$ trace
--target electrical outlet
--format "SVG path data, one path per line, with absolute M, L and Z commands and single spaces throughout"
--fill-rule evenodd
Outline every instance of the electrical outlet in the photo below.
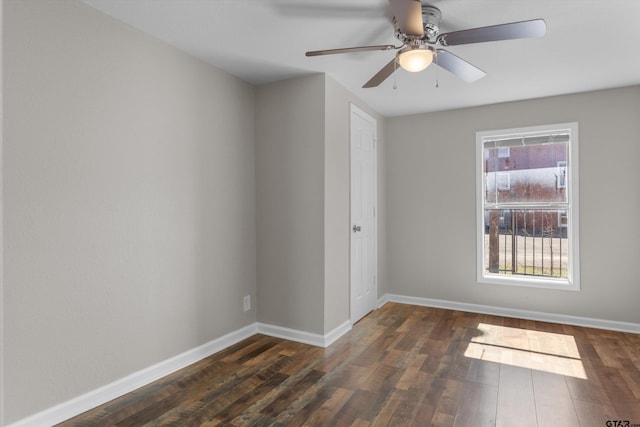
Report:
M 250 295 L 246 295 L 243 299 L 243 307 L 245 312 L 250 310 L 251 308 L 251 297 Z

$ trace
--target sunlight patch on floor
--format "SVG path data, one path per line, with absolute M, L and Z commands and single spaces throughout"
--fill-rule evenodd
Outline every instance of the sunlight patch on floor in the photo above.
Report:
M 472 338 L 465 352 L 465 356 L 481 360 L 532 369 L 584 379 L 587 377 L 574 337 L 567 335 L 479 323 L 478 328 L 480 335 Z

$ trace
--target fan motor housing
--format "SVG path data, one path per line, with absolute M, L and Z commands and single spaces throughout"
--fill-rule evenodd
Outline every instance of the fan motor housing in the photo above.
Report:
M 430 43 L 434 43 L 439 33 L 439 26 L 441 19 L 442 15 L 440 10 L 436 7 L 422 2 L 422 15 L 425 35 L 425 39 Z

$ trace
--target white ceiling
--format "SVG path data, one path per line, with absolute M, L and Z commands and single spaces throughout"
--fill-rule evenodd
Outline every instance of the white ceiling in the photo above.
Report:
M 394 57 L 391 50 L 305 58 L 305 51 L 376 44 L 398 44 L 388 17 L 387 0 L 85 0 L 87 4 L 251 83 L 258 84 L 320 72 L 326 73 L 383 115 L 392 116 L 452 109 L 500 102 L 640 84 L 640 0 L 430 0 L 442 13 L 441 32 L 540 18 L 547 22 L 547 34 L 544 38 L 505 41 L 446 48 L 487 72 L 487 76 L 474 83 L 466 83 L 434 65 L 419 74 L 399 70 L 378 88 L 362 89 L 362 85 Z M 439 88 L 435 87 L 437 73 Z

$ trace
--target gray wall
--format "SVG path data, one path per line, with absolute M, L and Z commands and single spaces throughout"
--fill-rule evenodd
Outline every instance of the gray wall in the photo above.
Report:
M 640 286 L 635 266 L 640 258 L 639 184 L 640 134 L 640 86 L 626 88 L 387 119 L 387 186 L 389 291 L 396 294 L 619 321 L 640 323 Z M 520 127 L 572 121 L 579 122 L 581 292 L 577 292 L 492 285 L 476 283 L 475 202 L 475 131 Z
M 349 319 L 350 155 L 350 106 L 353 102 L 378 120 L 379 147 L 383 147 L 384 119 L 330 78 L 322 74 L 259 86 L 257 90 L 256 105 L 256 161 L 258 237 L 258 318 L 261 322 L 324 335 Z M 386 277 L 384 256 L 380 257 L 379 276 Z M 382 235 L 380 246 L 384 255 L 384 218 L 380 217 Z M 380 185 L 379 205 L 384 203 L 384 185 Z M 379 162 L 384 162 L 384 150 L 380 150 Z
M 324 268 L 324 105 L 325 76 L 321 75 L 307 77 L 259 86 L 256 96 L 256 144 L 257 236 L 258 320 L 264 323 L 296 329 L 319 334 L 323 334 Z
M 4 331 L 3 356 L 5 379 L 4 422 L 11 422 L 64 401 L 207 342 L 256 321 L 255 311 L 242 312 L 242 296 L 256 293 L 254 138 L 254 87 L 148 37 L 76 1 L 8 1 L 4 3 L 4 230 Z
M 256 97 L 256 178 L 258 222 L 258 321 L 265 323 L 324 335 L 349 319 L 349 241 L 350 231 L 349 174 L 350 106 L 353 102 L 378 119 L 380 136 L 384 135 L 383 118 L 366 106 L 332 79 L 322 74 L 259 86 Z

